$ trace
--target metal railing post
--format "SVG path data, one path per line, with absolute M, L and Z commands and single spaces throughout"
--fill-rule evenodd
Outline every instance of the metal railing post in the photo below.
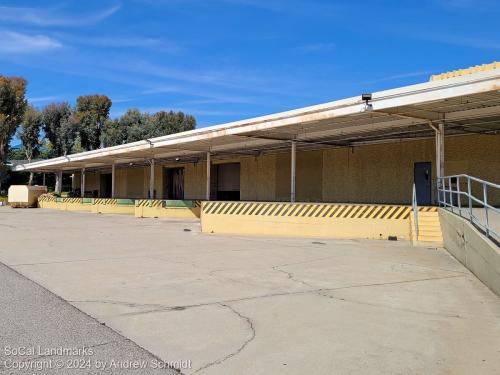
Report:
M 488 202 L 488 189 L 492 189 L 495 194 L 500 191 L 500 185 L 495 183 L 486 181 L 478 178 L 463 174 L 458 175 L 448 176 L 443 177 L 443 182 L 438 190 L 443 191 L 444 209 L 449 209 L 449 211 L 463 217 L 462 210 L 468 211 L 469 218 L 469 222 L 473 225 L 488 237 L 497 243 L 500 243 L 500 233 L 495 225 L 497 216 L 493 215 L 500 215 L 500 208 Z M 482 187 L 482 198 L 478 190 L 477 196 L 473 196 L 474 190 L 473 182 Z M 460 184 L 465 178 L 467 182 L 466 190 L 462 191 Z M 468 198 L 468 202 L 464 203 L 469 207 L 462 207 L 462 194 Z M 478 207 L 479 214 L 475 215 L 473 207 L 475 203 Z M 452 181 L 456 182 L 455 190 L 452 186 Z M 454 201 L 454 194 L 457 194 L 457 202 Z M 485 213 L 481 212 L 481 206 Z M 449 188 L 445 188 L 448 183 Z
M 447 206 L 446 195 L 446 179 L 444 178 L 442 178 L 442 183 L 441 188 L 442 186 L 443 205 L 446 209 Z
M 448 177 L 449 192 L 450 202 L 450 207 L 452 212 L 454 212 L 453 207 L 453 199 L 452 190 L 451 177 Z
M 412 203 L 414 219 L 415 225 L 415 229 L 416 239 L 418 242 L 419 232 L 418 213 L 417 199 L 416 194 L 416 188 L 415 184 L 413 184 Z
M 486 236 L 490 237 L 489 236 L 489 225 L 488 212 L 487 193 L 487 186 L 483 181 L 483 198 L 484 202 L 483 203 L 485 211 L 485 226 Z
M 468 190 L 469 210 L 469 218 L 471 223 L 473 224 L 472 204 L 471 184 L 471 179 L 468 177 L 467 176 Z

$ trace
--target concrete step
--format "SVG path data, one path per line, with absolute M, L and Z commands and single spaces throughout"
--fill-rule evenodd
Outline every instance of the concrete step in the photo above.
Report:
M 442 245 L 443 243 L 443 239 L 441 238 L 427 237 L 423 236 L 419 236 L 418 241 L 421 242 L 430 242 Z
M 437 217 L 420 217 L 418 218 L 419 222 L 439 223 L 440 223 L 439 218 Z
M 419 222 L 419 229 L 428 229 L 433 230 L 433 229 L 441 231 L 441 227 L 439 223 L 425 223 Z
M 441 225 L 438 223 L 433 223 L 419 222 L 419 229 L 436 229 L 441 230 Z

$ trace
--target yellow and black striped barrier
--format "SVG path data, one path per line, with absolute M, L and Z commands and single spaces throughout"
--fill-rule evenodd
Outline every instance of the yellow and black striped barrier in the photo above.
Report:
M 140 200 L 135 200 L 135 206 L 138 207 L 163 207 L 164 205 L 164 201 L 162 200 L 156 200 L 142 199 L 138 199 Z
M 92 202 L 95 205 L 99 204 L 100 205 L 117 205 L 118 201 L 117 199 L 103 198 L 94 198 Z
M 335 218 L 352 218 L 375 219 L 408 219 L 412 210 L 411 206 L 391 205 L 371 205 L 349 204 L 293 203 L 269 203 L 247 202 L 206 202 L 203 209 L 203 215 L 243 215 L 266 216 L 294 217 Z M 436 207 L 418 207 L 420 212 L 436 210 Z
M 202 203 L 201 223 L 203 233 L 223 233 L 228 234 L 278 236 L 340 238 L 361 238 L 378 239 L 393 236 L 404 239 L 410 239 L 411 232 L 410 219 L 413 207 L 405 205 L 348 204 L 326 203 L 248 202 L 231 202 L 211 201 Z M 419 212 L 430 212 L 437 213 L 437 207 L 419 207 Z
M 38 202 L 55 202 L 56 200 L 56 196 L 48 194 L 43 194 L 38 197 Z
M 82 198 L 70 197 L 72 198 L 63 198 L 62 201 L 64 203 L 80 203 L 82 202 Z

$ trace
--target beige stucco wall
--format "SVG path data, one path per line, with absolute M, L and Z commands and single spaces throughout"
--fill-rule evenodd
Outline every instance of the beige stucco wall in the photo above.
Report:
M 323 151 L 323 200 L 330 202 L 349 202 L 360 203 L 364 202 L 379 203 L 407 203 L 411 202 L 414 162 L 432 162 L 433 170 L 433 176 L 435 176 L 434 149 L 434 143 L 425 141 L 414 141 L 357 147 L 327 150 Z
M 413 179 L 414 162 L 432 162 L 433 192 L 433 199 L 436 195 L 435 188 L 436 184 L 435 145 L 434 140 L 429 139 L 340 149 L 323 150 L 323 201 L 340 202 L 401 203 L 410 203 L 411 199 Z M 469 174 L 473 176 L 498 183 L 500 179 L 500 135 L 470 135 L 464 136 L 449 137 L 445 139 L 445 175 L 456 174 Z M 500 196 L 491 194 L 490 198 L 493 202 L 500 203 Z M 320 183 L 319 179 L 315 179 L 316 183 Z
M 184 165 L 185 171 L 184 169 L 185 195 L 184 193 L 185 199 L 205 199 L 206 193 L 206 162 L 199 162 L 197 163 L 192 163 Z
M 314 202 L 375 203 L 409 204 L 411 200 L 414 162 L 432 162 L 433 200 L 435 196 L 435 181 L 436 173 L 434 139 L 421 140 L 362 146 L 352 148 L 330 149 L 297 153 L 297 166 L 296 185 L 297 201 Z M 241 162 L 240 183 L 242 200 L 259 201 L 290 201 L 290 152 L 242 158 L 223 162 Z M 500 182 L 500 135 L 467 135 L 445 138 L 445 174 L 466 173 L 489 181 Z M 150 167 L 116 169 L 116 196 L 123 198 L 148 198 Z M 185 167 L 185 199 L 205 199 L 206 179 L 206 165 L 203 160 L 197 163 L 177 164 L 171 167 Z M 157 165 L 155 169 L 155 182 L 156 198 L 163 198 L 163 176 L 164 166 Z M 100 186 L 99 173 L 87 173 L 86 191 L 99 190 Z M 491 192 L 489 198 L 495 204 L 500 204 L 500 194 Z M 74 187 L 80 187 L 79 173 L 75 173 Z
M 240 196 L 241 200 L 258 201 L 272 201 L 276 200 L 276 185 L 277 155 L 265 155 L 258 157 L 249 157 L 241 159 L 240 178 Z

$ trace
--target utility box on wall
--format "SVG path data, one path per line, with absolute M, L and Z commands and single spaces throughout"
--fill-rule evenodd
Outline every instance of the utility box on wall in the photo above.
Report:
M 15 208 L 36 207 L 38 198 L 41 195 L 47 192 L 47 186 L 39 186 L 17 185 L 13 185 L 9 187 L 8 194 L 8 202 L 10 206 Z

